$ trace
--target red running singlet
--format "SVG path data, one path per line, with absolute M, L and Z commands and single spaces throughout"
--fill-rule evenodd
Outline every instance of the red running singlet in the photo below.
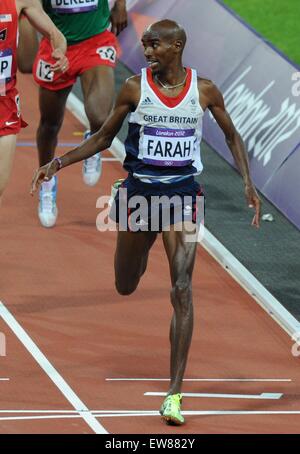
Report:
M 16 56 L 17 52 L 18 28 L 18 17 L 15 0 L 1 0 L 0 3 L 0 91 L 1 89 L 0 95 L 4 96 L 8 94 L 8 92 L 14 88 L 16 84 L 17 60 Z

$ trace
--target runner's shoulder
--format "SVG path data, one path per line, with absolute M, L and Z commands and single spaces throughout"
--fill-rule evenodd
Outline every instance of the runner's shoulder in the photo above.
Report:
M 200 77 L 198 77 L 198 86 L 202 91 L 207 92 L 208 92 L 215 89 L 216 87 L 216 86 L 212 80 Z
M 208 105 L 215 100 L 220 96 L 220 92 L 218 88 L 212 80 L 207 79 L 199 77 L 198 78 L 198 87 L 200 95 L 200 97 L 205 97 L 208 104 Z
M 141 74 L 136 74 L 138 75 L 134 75 L 126 79 L 125 83 L 127 87 L 134 88 L 140 87 L 141 81 Z
M 135 75 L 126 79 L 123 85 L 123 90 L 127 91 L 126 92 L 135 94 L 140 92 L 141 82 L 141 75 Z
M 134 109 L 137 104 L 138 104 L 140 95 L 140 84 L 141 76 L 139 75 L 134 75 L 136 76 L 132 76 L 125 80 L 121 89 L 120 96 L 119 94 L 120 98 L 121 99 L 127 103 L 130 103 L 133 107 Z

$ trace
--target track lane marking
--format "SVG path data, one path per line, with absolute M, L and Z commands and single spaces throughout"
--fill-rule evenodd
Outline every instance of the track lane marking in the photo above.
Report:
M 300 415 L 300 410 L 288 411 L 289 410 L 275 411 L 259 411 L 239 410 L 235 411 L 219 410 L 208 410 L 204 411 L 193 410 L 189 411 L 182 411 L 182 415 L 187 416 L 253 416 L 260 415 L 269 416 Z M 96 418 L 109 418 L 132 417 L 143 417 L 161 416 L 157 410 L 152 410 L 142 411 L 136 410 L 124 411 L 114 410 L 110 412 L 106 410 L 98 413 L 92 412 L 93 416 Z M 30 416 L 0 417 L 0 421 L 40 420 L 59 419 L 76 419 L 81 418 L 80 414 L 61 414 L 57 415 Z
M 86 406 L 64 379 L 54 367 L 29 336 L 2 302 L 0 300 L 0 315 L 19 340 L 40 366 L 77 412 L 79 413 L 79 417 L 83 419 L 96 434 L 106 434 L 108 433 Z
M 211 398 L 234 399 L 263 399 L 276 400 L 280 399 L 283 395 L 282 393 L 272 393 L 250 394 L 233 394 L 211 393 L 182 393 L 182 397 L 205 398 Z M 168 394 L 165 392 L 145 392 L 144 395 L 147 396 L 165 396 Z
M 292 379 L 271 379 L 267 378 L 261 379 L 254 378 L 250 379 L 248 378 L 244 379 L 236 378 L 221 379 L 215 378 L 196 378 L 194 379 L 183 379 L 184 382 L 292 382 Z M 164 381 L 169 382 L 171 378 L 107 378 L 104 380 L 109 381 Z

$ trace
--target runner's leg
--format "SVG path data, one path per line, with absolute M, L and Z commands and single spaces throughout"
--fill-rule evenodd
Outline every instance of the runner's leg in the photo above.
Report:
M 117 291 L 123 295 L 128 295 L 134 292 L 138 285 L 141 277 L 144 273 L 146 269 L 148 260 L 149 252 L 158 234 L 154 232 L 132 232 L 118 231 L 117 244 L 115 255 L 115 282 Z
M 55 154 L 55 149 L 57 145 L 57 137 L 63 122 L 66 102 L 69 94 L 73 86 L 71 86 L 64 89 L 57 91 L 48 90 L 40 86 L 39 97 L 40 117 L 40 121 L 37 133 L 37 143 L 39 155 L 39 163 L 41 167 L 53 159 Z
M 87 116 L 90 124 L 91 133 L 95 133 L 103 124 L 111 110 L 114 98 L 114 72 L 113 68 L 105 65 L 96 66 L 84 72 L 81 76 L 81 81 L 85 110 Z
M 114 75 L 113 68 L 104 65 L 100 66 L 98 65 L 84 72 L 81 76 L 82 91 L 83 91 L 85 109 L 90 125 L 90 131 L 86 131 L 85 138 L 99 130 L 108 116 L 113 105 L 114 87 Z M 93 187 L 98 181 L 102 172 L 102 166 L 101 153 L 99 152 L 83 162 L 83 179 L 86 184 Z
M 193 314 L 192 291 L 192 276 L 197 245 L 196 241 L 187 243 L 186 238 L 187 234 L 183 226 L 183 231 L 175 231 L 173 226 L 169 232 L 163 232 L 163 239 L 164 245 L 168 258 L 172 284 L 171 295 L 171 302 L 174 309 L 170 330 L 171 356 L 170 364 L 171 380 L 169 394 L 176 394 L 181 392 L 181 388 L 193 331 Z
M 2 196 L 9 180 L 13 163 L 14 153 L 15 155 L 16 141 L 16 135 L 9 135 L 5 136 L 1 136 L 0 139 L 0 207 L 1 205 Z
M 39 156 L 40 166 L 43 166 L 54 158 L 58 138 L 58 134 L 63 122 L 64 115 L 67 98 L 71 90 L 72 86 L 57 91 L 53 91 L 40 87 L 39 106 L 40 104 L 40 123 L 37 132 L 37 141 Z M 56 223 L 58 212 L 56 201 L 57 195 L 57 177 L 56 175 L 49 181 L 42 183 L 39 193 L 39 200 L 38 213 L 41 224 L 46 228 L 53 227 Z

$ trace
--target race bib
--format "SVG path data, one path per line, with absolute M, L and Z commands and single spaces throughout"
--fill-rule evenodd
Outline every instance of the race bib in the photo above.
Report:
M 151 127 L 144 127 L 141 149 L 143 162 L 151 165 L 160 166 L 179 167 L 188 165 L 192 162 L 195 138 L 194 136 L 195 130 L 191 129 L 180 130 L 178 129 L 167 129 Z
M 7 79 L 11 78 L 12 72 L 12 65 L 13 57 L 12 50 L 10 49 L 6 49 L 8 50 L 0 51 L 0 79 Z
M 0 23 L 8 22 L 12 22 L 12 15 L 10 14 L 0 14 Z
M 116 61 L 116 50 L 114 47 L 110 46 L 104 46 L 102 47 L 97 49 L 97 52 L 102 60 L 106 60 L 112 62 L 110 63 L 115 63 Z
M 36 77 L 40 80 L 44 81 L 45 82 L 53 82 L 54 76 L 54 72 L 49 68 L 51 68 L 51 64 L 42 60 L 39 60 L 38 63 L 36 73 Z
M 61 14 L 65 14 L 80 13 L 92 11 L 97 9 L 98 7 L 98 0 L 51 0 L 51 4 L 53 11 Z

